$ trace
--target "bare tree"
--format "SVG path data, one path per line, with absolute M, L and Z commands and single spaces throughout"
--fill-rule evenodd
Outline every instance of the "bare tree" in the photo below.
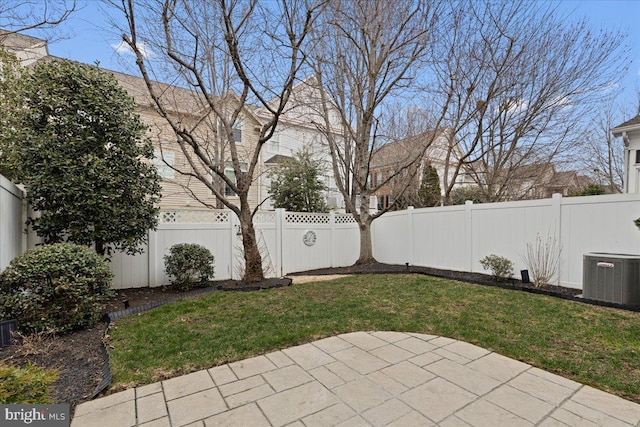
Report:
M 256 0 L 216 0 L 205 2 L 198 0 L 122 0 L 120 7 L 128 23 L 123 39 L 136 55 L 136 61 L 156 110 L 173 132 L 176 144 L 188 163 L 183 168 L 175 167 L 176 171 L 202 183 L 227 207 L 239 217 L 244 253 L 244 281 L 260 281 L 264 276 L 253 220 L 259 206 L 250 206 L 249 193 L 258 171 L 261 147 L 272 137 L 305 59 L 304 44 L 310 30 L 323 6 L 322 2 L 307 2 L 292 0 L 282 0 L 277 3 L 261 3 Z M 257 136 L 252 144 L 240 144 L 233 132 L 240 121 L 249 119 L 253 106 L 261 107 L 268 118 L 256 122 Z M 178 87 L 189 89 L 193 96 L 182 100 L 169 86 L 156 83 L 154 79 L 162 79 Z M 225 185 L 237 196 L 237 202 L 224 192 Z M 233 174 L 224 173 L 226 168 L 232 168 Z M 189 114 L 181 114 L 186 108 Z
M 424 1 L 394 1 L 392 5 L 384 0 L 346 0 L 331 2 L 318 28 L 313 61 L 321 96 L 322 114 L 325 121 L 318 125 L 325 131 L 337 186 L 344 198 L 347 210 L 352 213 L 360 228 L 360 253 L 357 263 L 369 263 L 374 261 L 371 242 L 371 222 L 391 208 L 393 204 L 374 214 L 370 213 L 370 196 L 400 175 L 406 175 L 404 188 L 399 190 L 399 196 L 414 179 L 428 143 L 418 150 L 409 149 L 397 163 L 396 169 L 382 180 L 373 183 L 370 178 L 371 160 L 383 141 L 381 130 L 387 111 L 397 97 L 417 95 L 416 89 L 424 66 L 429 58 L 427 54 L 435 31 L 440 6 L 436 2 Z M 430 127 L 437 128 L 438 122 L 433 120 Z
M 0 38 L 5 37 L 11 34 L 37 28 L 46 29 L 54 27 L 68 18 L 72 12 L 76 10 L 76 0 L 3 0 L 0 4 L 0 26 L 4 31 L 0 34 Z
M 445 200 L 449 204 L 451 192 L 460 173 L 468 173 L 479 186 L 488 202 L 523 196 L 527 189 L 521 188 L 514 194 L 523 166 L 558 164 L 572 160 L 577 153 L 587 113 L 606 96 L 607 89 L 624 71 L 625 50 L 623 46 L 624 36 L 617 32 L 593 31 L 585 21 L 573 23 L 558 14 L 552 4 L 526 1 L 500 2 L 467 0 L 452 4 L 450 31 L 438 46 L 436 57 L 440 59 L 435 69 L 440 97 L 448 102 L 446 125 L 452 129 L 453 147 L 444 186 Z
M 608 188 L 609 192 L 618 193 L 623 192 L 625 167 L 624 160 L 624 145 L 622 140 L 613 136 L 611 129 L 625 121 L 625 110 L 611 101 L 602 105 L 595 118 L 591 121 L 592 125 L 583 135 L 586 150 L 589 154 L 581 162 L 585 171 L 595 182 Z

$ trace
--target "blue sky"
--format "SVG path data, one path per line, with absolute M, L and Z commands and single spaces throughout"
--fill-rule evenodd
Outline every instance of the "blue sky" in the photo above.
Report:
M 87 63 L 98 61 L 102 67 L 118 71 L 131 72 L 135 70 L 133 60 L 130 55 L 116 53 L 116 47 L 120 42 L 120 35 L 111 27 L 103 10 L 106 6 L 98 0 L 78 0 L 80 7 L 58 30 L 62 38 L 49 43 L 49 51 L 52 55 Z M 622 93 L 619 99 L 620 103 L 630 105 L 632 110 L 637 104 L 640 87 L 640 0 L 563 0 L 558 3 L 559 11 L 573 19 L 585 16 L 596 28 L 617 29 L 629 34 L 628 43 L 631 47 L 629 71 L 619 83 Z M 33 30 L 32 35 L 42 37 L 42 33 Z

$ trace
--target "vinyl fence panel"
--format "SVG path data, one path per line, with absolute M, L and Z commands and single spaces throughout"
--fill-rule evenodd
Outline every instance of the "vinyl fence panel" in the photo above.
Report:
M 2 175 L 0 175 L 0 271 L 4 269 L 10 262 L 15 257 L 19 255 L 23 252 L 25 239 L 24 230 L 25 225 L 23 215 L 23 195 L 22 191 Z
M 576 288 L 582 288 L 582 271 L 583 254 L 590 252 L 640 254 L 640 232 L 632 222 L 640 216 L 640 193 L 566 198 L 556 195 L 550 199 L 473 205 L 470 201 L 464 206 L 414 209 L 386 214 L 374 221 L 374 255 L 379 261 L 396 264 L 408 262 L 413 265 L 472 272 L 491 273 L 484 270 L 479 262 L 484 257 L 491 254 L 503 256 L 514 262 L 515 277 L 520 278 L 519 270 L 526 269 L 525 256 L 528 244 L 535 244 L 538 235 L 545 243 L 549 238 L 562 247 L 560 259 L 560 273 L 556 284 Z

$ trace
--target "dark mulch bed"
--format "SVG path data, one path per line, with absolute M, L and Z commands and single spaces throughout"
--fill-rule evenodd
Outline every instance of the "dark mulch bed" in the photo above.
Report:
M 522 283 L 520 279 L 511 278 L 504 282 L 497 282 L 491 275 L 438 269 L 427 267 L 404 265 L 395 265 L 379 263 L 356 265 L 345 267 L 319 269 L 298 273 L 290 274 L 290 276 L 303 275 L 322 275 L 345 274 L 372 274 L 415 273 L 480 284 L 520 290 L 526 290 L 538 293 L 560 296 L 575 296 L 581 294 L 582 290 L 578 289 L 549 285 L 542 288 L 537 288 L 531 283 Z
M 60 377 L 56 383 L 53 398 L 55 403 L 70 403 L 72 407 L 93 397 L 94 392 L 103 379 L 104 350 L 103 338 L 107 322 L 98 325 L 93 328 L 55 337 L 49 337 L 42 342 L 34 342 L 33 338 L 20 345 L 16 345 L 0 349 L 0 359 L 22 366 L 30 363 L 59 371 Z M 418 273 L 475 283 L 557 296 L 574 300 L 581 290 L 554 286 L 539 289 L 515 279 L 504 282 L 495 282 L 491 276 L 482 274 L 451 271 L 424 267 L 375 263 L 338 268 L 321 269 L 297 273 L 292 275 L 376 274 L 389 273 Z M 210 291 L 249 291 L 274 287 L 286 286 L 292 283 L 287 279 L 268 279 L 258 283 L 244 283 L 230 280 L 214 282 L 211 288 L 189 292 L 178 292 L 162 288 L 143 288 L 118 290 L 116 296 L 105 307 L 104 313 L 119 312 L 119 317 L 183 297 L 197 296 Z M 129 309 L 125 311 L 125 300 Z

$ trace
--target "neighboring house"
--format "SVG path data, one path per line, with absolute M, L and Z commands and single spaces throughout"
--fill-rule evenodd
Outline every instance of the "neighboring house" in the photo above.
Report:
M 268 170 L 276 165 L 275 159 L 292 156 L 304 147 L 312 150 L 327 166 L 323 180 L 328 189 L 326 193 L 327 204 L 334 208 L 344 208 L 342 198 L 335 185 L 327 148 L 323 134 L 316 125 L 321 117 L 313 111 L 318 104 L 312 78 L 296 85 L 287 108 L 272 139 L 262 147 L 249 198 L 249 202 L 252 207 L 258 206 L 262 209 L 272 209 L 268 193 L 270 186 Z M 120 84 L 134 99 L 141 118 L 150 128 L 150 135 L 156 147 L 155 163 L 163 179 L 160 205 L 161 209 L 205 209 L 209 207 L 224 208 L 208 187 L 195 178 L 180 174 L 175 170 L 190 170 L 187 159 L 176 142 L 175 134 L 166 121 L 156 111 L 142 78 L 114 71 L 104 70 L 113 74 Z M 212 159 L 225 159 L 220 165 L 229 165 L 225 169 L 227 176 L 233 179 L 234 172 L 230 165 L 230 156 L 227 149 L 216 136 L 216 124 L 204 121 L 199 125 L 194 124 L 202 119 L 206 110 L 201 95 L 194 91 L 162 83 L 154 83 L 166 106 L 184 126 L 193 127 L 203 141 L 208 141 L 208 148 Z M 258 140 L 260 127 L 269 116 L 267 112 L 248 105 L 242 112 L 234 128 L 234 134 L 240 157 L 248 159 Z M 0 44 L 16 55 L 26 67 L 38 61 L 58 59 L 49 55 L 46 41 L 28 36 L 0 32 Z M 230 187 L 224 185 L 225 196 L 233 202 L 237 200 Z M 231 95 L 229 102 L 234 102 Z
M 0 29 L 0 46 L 4 47 L 18 58 L 23 66 L 28 66 L 40 59 L 49 55 L 48 50 L 47 43 L 45 40 L 20 34 L 8 32 L 4 30 Z
M 325 193 L 325 201 L 330 209 L 341 210 L 345 208 L 343 197 L 336 186 L 331 163 L 331 159 L 325 135 L 321 129 L 325 129 L 323 117 L 319 114 L 320 102 L 320 95 L 314 77 L 309 77 L 294 86 L 287 106 L 278 123 L 277 130 L 272 138 L 262 149 L 262 155 L 267 169 L 276 167 L 282 160 L 293 157 L 304 148 L 313 153 L 315 157 L 323 163 L 324 169 L 323 175 L 319 177 L 328 189 Z M 271 179 L 267 177 L 260 182 L 264 186 L 263 193 L 268 194 Z M 254 112 L 259 119 L 266 119 L 268 116 L 263 109 L 258 108 Z M 339 118 L 336 112 L 336 116 L 332 118 L 332 127 L 338 129 Z M 263 209 L 272 209 L 273 205 L 270 199 L 263 204 Z M 275 104 L 276 100 L 270 101 Z
M 625 173 L 624 178 L 624 193 L 640 193 L 640 113 L 639 115 L 617 126 L 611 130 L 615 137 L 622 137 L 625 149 L 624 154 Z
M 444 178 L 446 174 L 450 183 L 454 178 L 454 168 L 458 161 L 459 155 L 457 148 L 449 137 L 448 130 L 442 130 L 434 137 L 433 130 L 400 140 L 391 142 L 383 145 L 373 152 L 370 167 L 370 178 L 372 186 L 383 185 L 375 192 L 378 210 L 387 208 L 395 199 L 408 179 L 413 175 L 413 182 L 407 187 L 407 191 L 415 190 L 420 186 L 423 175 L 423 169 L 427 162 L 437 170 L 442 194 L 444 189 Z M 465 174 L 460 174 L 455 186 L 467 185 Z M 390 177 L 404 166 L 405 170 L 385 183 Z M 424 153 L 420 160 L 414 161 Z
M 556 193 L 566 196 L 583 188 L 591 182 L 589 178 L 583 175 L 579 175 L 576 171 L 556 171 L 555 166 L 549 162 L 545 164 L 532 164 L 524 165 L 514 168 L 509 172 L 511 175 L 506 182 L 505 200 L 517 200 L 549 198 Z
M 154 161 L 163 179 L 163 189 L 160 207 L 164 209 L 203 209 L 209 207 L 223 208 L 209 188 L 197 179 L 178 172 L 192 170 L 184 154 L 176 142 L 175 134 L 166 121 L 158 115 L 142 78 L 117 72 L 109 71 L 114 75 L 120 84 L 135 100 L 138 112 L 143 120 L 150 128 L 150 135 L 156 148 Z M 156 88 L 166 106 L 185 127 L 192 128 L 201 141 L 206 141 L 206 148 L 212 160 L 225 159 L 219 165 L 225 168 L 225 174 L 232 179 L 234 174 L 228 149 L 216 134 L 217 124 L 202 120 L 204 108 L 201 98 L 197 92 L 161 83 L 155 83 Z M 249 109 L 245 107 L 234 127 L 234 137 L 240 157 L 248 158 L 248 154 L 254 149 L 258 141 L 260 121 Z M 249 196 L 250 206 L 256 206 L 266 195 L 261 192 L 262 188 L 260 181 L 263 177 L 264 165 L 258 164 L 255 178 L 258 182 L 252 186 Z M 232 190 L 225 185 L 225 196 L 234 203 L 238 200 Z M 196 122 L 202 123 L 196 126 Z

